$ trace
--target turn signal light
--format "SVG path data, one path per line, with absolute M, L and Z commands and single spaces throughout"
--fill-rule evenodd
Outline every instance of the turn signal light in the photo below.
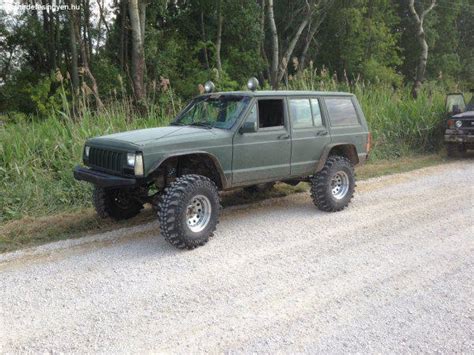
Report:
M 447 121 L 448 128 L 454 128 L 454 120 L 450 119 L 448 120 Z
M 371 148 L 372 139 L 372 135 L 370 131 L 368 134 L 366 148 L 367 153 L 369 153 L 369 152 Z

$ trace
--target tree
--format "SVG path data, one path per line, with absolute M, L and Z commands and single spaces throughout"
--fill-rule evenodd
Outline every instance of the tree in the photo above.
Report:
M 144 77 L 145 67 L 144 39 L 145 37 L 145 13 L 146 5 L 143 0 L 129 0 L 129 13 L 132 36 L 132 51 L 131 56 L 132 62 L 131 68 L 134 94 L 136 102 L 144 103 L 145 95 Z
M 425 78 L 425 73 L 427 64 L 428 56 L 428 52 L 429 48 L 426 39 L 426 34 L 423 27 L 423 23 L 426 16 L 434 7 L 436 4 L 436 0 L 431 0 L 429 7 L 424 10 L 420 14 L 415 10 L 414 0 L 409 0 L 408 4 L 410 13 L 416 26 L 417 30 L 416 36 L 420 47 L 420 53 L 414 82 L 412 90 L 412 96 L 416 99 L 419 91 Z

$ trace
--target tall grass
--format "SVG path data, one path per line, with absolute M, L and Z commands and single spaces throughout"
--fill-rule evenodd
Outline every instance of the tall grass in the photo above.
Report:
M 115 102 L 97 115 L 87 110 L 83 111 L 80 120 L 73 119 L 62 114 L 52 115 L 45 119 L 21 120 L 0 125 L 0 221 L 16 218 L 26 215 L 46 215 L 60 211 L 75 209 L 90 205 L 90 187 L 74 180 L 72 173 L 73 167 L 81 162 L 84 141 L 90 137 L 141 128 L 153 127 L 166 125 L 170 118 L 151 108 L 145 116 L 137 116 L 126 104 Z
M 73 167 L 81 161 L 83 143 L 89 137 L 140 128 L 166 125 L 169 121 L 170 107 L 150 106 L 146 115 L 135 115 L 128 102 L 114 101 L 98 114 L 89 109 L 83 109 L 80 118 L 71 118 L 66 114 L 60 112 L 51 114 L 47 119 L 28 118 L 0 124 L 0 222 L 21 217 L 27 215 L 32 216 L 47 215 L 61 211 L 67 211 L 90 206 L 90 185 L 74 181 L 72 174 Z M 325 74 L 306 71 L 300 76 L 289 81 L 290 89 L 331 90 L 353 91 L 357 96 L 365 113 L 374 138 L 373 158 L 382 158 L 434 151 L 439 147 L 441 140 L 441 128 L 444 92 L 433 88 L 424 91 L 416 101 L 412 99 L 408 88 L 395 89 L 381 84 L 368 85 L 361 83 L 338 82 Z

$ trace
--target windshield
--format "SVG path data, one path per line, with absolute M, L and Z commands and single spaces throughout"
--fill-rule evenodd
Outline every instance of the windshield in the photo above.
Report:
M 461 94 L 449 94 L 446 99 L 446 111 L 449 113 L 456 111 L 456 113 L 464 112 L 465 110 L 465 105 L 464 96 Z
M 215 96 L 199 97 L 193 100 L 189 106 L 184 109 L 184 110 L 172 124 L 175 125 L 188 125 L 205 126 L 226 129 L 230 129 L 234 124 L 245 109 L 250 101 L 250 97 L 245 96 L 225 95 Z

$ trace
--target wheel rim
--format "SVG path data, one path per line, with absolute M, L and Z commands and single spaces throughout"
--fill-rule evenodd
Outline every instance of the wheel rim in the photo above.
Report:
M 113 198 L 114 201 L 116 206 L 119 208 L 123 210 L 127 210 L 130 206 L 132 202 L 131 197 L 130 199 L 129 195 L 122 191 L 118 191 Z
M 198 195 L 193 197 L 187 207 L 186 214 L 186 223 L 188 227 L 191 231 L 196 233 L 201 231 L 205 229 L 209 222 L 211 218 L 212 209 L 210 201 L 206 196 L 202 195 Z
M 349 189 L 349 178 L 347 173 L 343 171 L 340 171 L 335 174 L 331 180 L 331 191 L 334 198 L 339 200 L 345 197 Z

